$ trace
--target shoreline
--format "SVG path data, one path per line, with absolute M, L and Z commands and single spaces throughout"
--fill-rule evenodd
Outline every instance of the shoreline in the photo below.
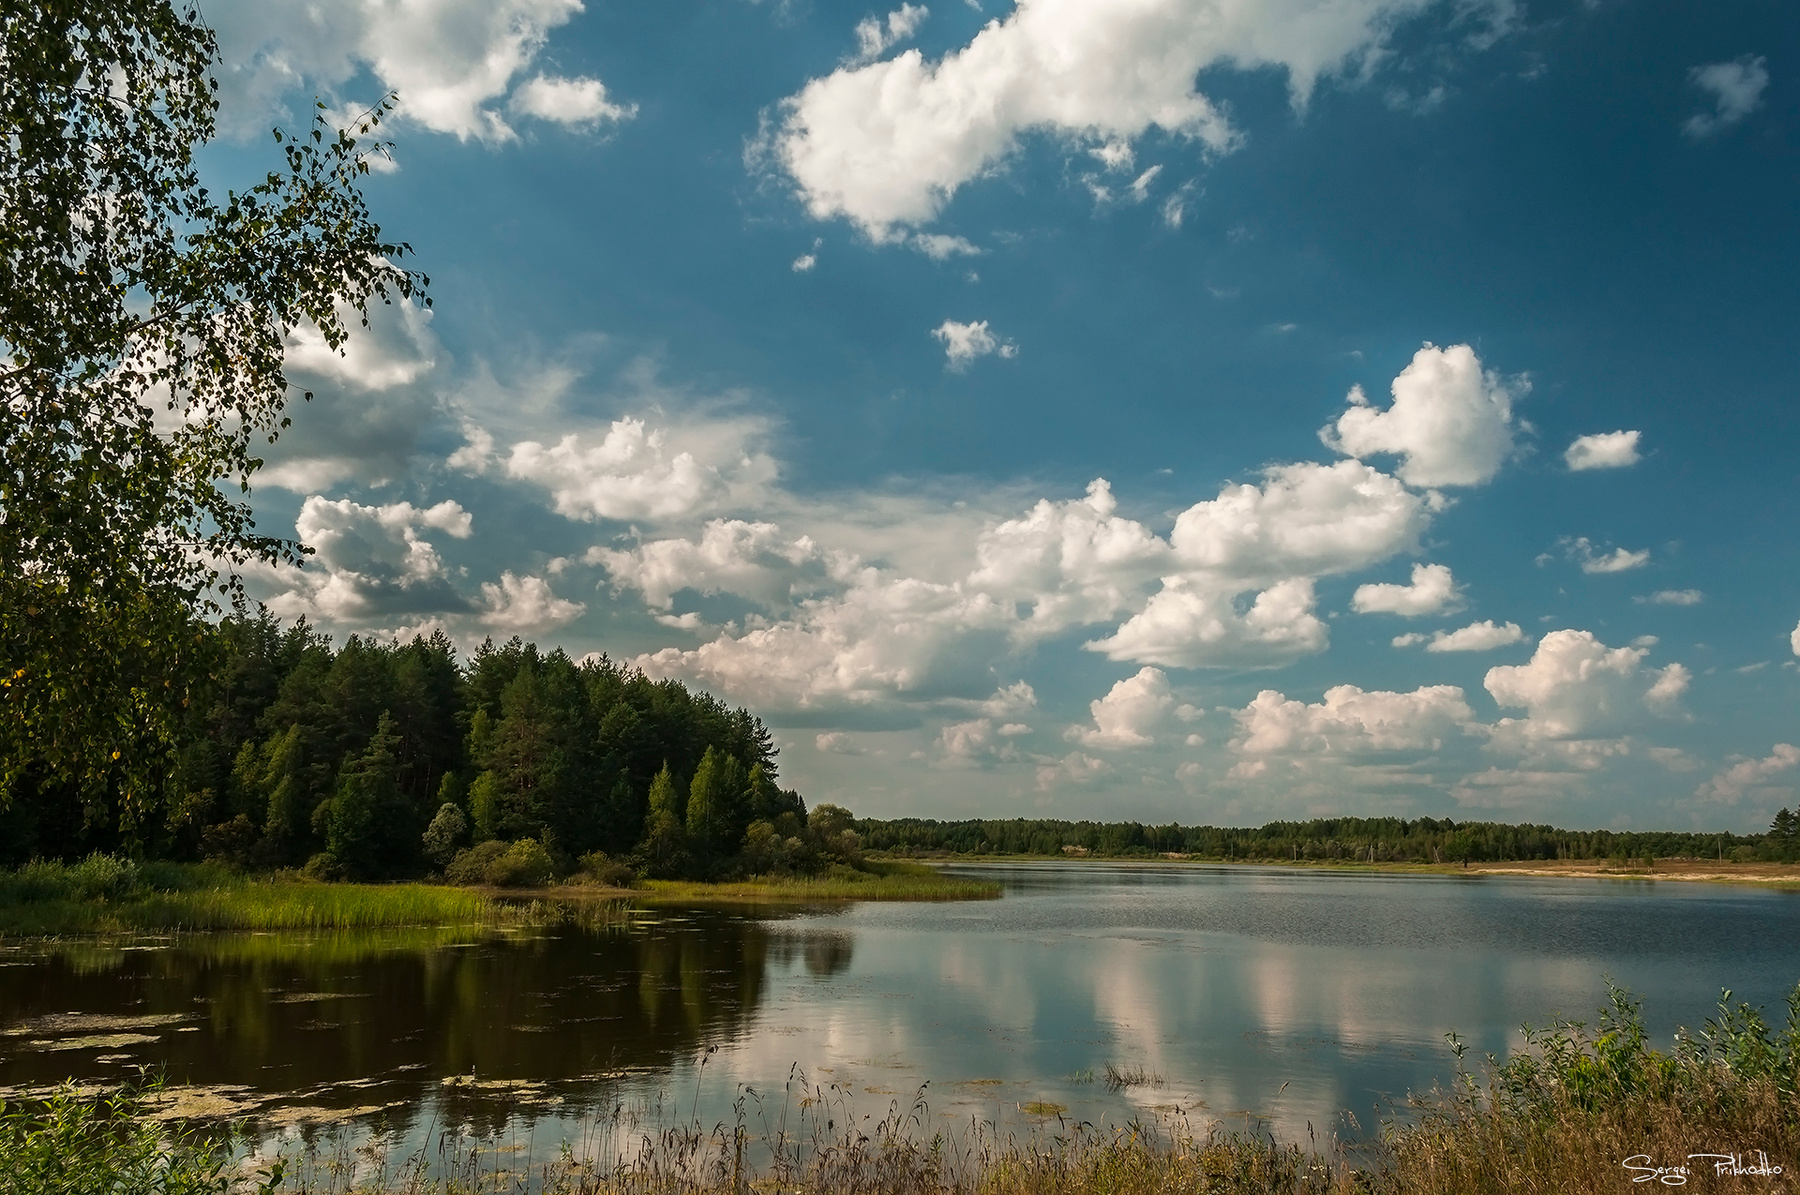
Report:
M 1657 880 L 1734 885 L 1782 891 L 1800 891 L 1800 864 L 1754 862 L 1736 863 L 1688 859 L 1667 859 L 1616 865 L 1606 860 L 1515 860 L 1462 864 L 1390 861 L 1259 859 L 1227 859 L 1171 854 L 1157 856 L 1059 855 L 943 855 L 888 856 L 892 859 L 938 866 L 1031 863 L 1103 864 L 1117 866 L 1180 866 L 1253 868 L 1358 873 L 1436 875 L 1451 877 L 1523 876 L 1545 878 Z

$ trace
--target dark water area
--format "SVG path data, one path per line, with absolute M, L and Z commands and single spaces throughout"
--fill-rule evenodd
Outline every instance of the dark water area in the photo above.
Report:
M 505 1133 L 528 1121 L 546 1142 L 625 1102 L 657 1120 L 769 1119 L 808 1090 L 864 1115 L 912 1105 L 922 1085 L 930 1117 L 1026 1125 L 1054 1111 L 1095 1122 L 1180 1114 L 1195 1122 L 1261 1123 L 1288 1139 L 1373 1132 L 1394 1101 L 1448 1079 L 1454 1068 L 1442 1035 L 1455 1029 L 1478 1055 L 1517 1047 L 1521 1022 L 1593 1017 L 1608 976 L 1641 997 L 1658 1044 L 1709 1016 L 1723 986 L 1774 1015 L 1800 976 L 1800 897 L 1786 893 L 1675 882 L 1388 875 L 1226 867 L 1026 864 L 957 869 L 1004 883 L 1002 900 L 967 904 L 866 904 L 823 909 L 639 910 L 625 924 L 475 935 L 455 930 L 185 936 L 177 939 L 19 945 L 0 952 L 0 1085 L 17 1091 L 63 1080 L 114 1081 L 146 1065 L 193 1089 L 197 1112 L 252 1116 L 276 1133 L 347 1119 L 419 1134 L 434 1124 Z M 1154 1081 L 1113 1090 L 1104 1081 L 1108 1064 Z

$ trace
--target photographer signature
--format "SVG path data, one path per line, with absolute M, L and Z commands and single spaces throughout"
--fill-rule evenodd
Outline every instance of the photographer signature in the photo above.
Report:
M 1667 1166 L 1653 1165 L 1649 1154 L 1633 1155 L 1622 1162 L 1633 1183 L 1657 1182 L 1669 1186 L 1681 1186 L 1687 1183 L 1696 1163 L 1703 1166 L 1710 1164 L 1716 1177 L 1733 1176 L 1775 1177 L 1784 1173 L 1783 1166 L 1769 1163 L 1766 1153 L 1759 1151 L 1748 1161 L 1744 1155 L 1701 1153 L 1688 1155 L 1683 1165 Z

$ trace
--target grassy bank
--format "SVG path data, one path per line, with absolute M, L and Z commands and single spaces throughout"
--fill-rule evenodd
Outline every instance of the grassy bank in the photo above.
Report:
M 938 1130 L 923 1093 L 878 1123 L 856 1119 L 827 1091 L 801 1091 L 789 1129 L 752 1139 L 746 1123 L 645 1128 L 616 1110 L 585 1125 L 555 1161 L 528 1167 L 502 1141 L 463 1136 L 408 1157 L 390 1157 L 383 1138 L 289 1141 L 279 1156 L 230 1154 L 225 1143 L 155 1119 L 167 1100 L 155 1091 L 84 1096 L 69 1087 L 39 1106 L 0 1108 L 0 1191 L 20 1195 L 60 1192 L 292 1192 L 301 1195 L 470 1195 L 502 1191 L 573 1195 L 745 1195 L 1119 1195 L 1232 1192 L 1248 1195 L 1498 1195 L 1645 1190 L 1676 1184 L 1695 1191 L 1791 1190 L 1800 1152 L 1800 992 L 1790 997 L 1785 1027 L 1772 1029 L 1759 1012 L 1723 999 L 1718 1016 L 1665 1051 L 1650 1048 L 1639 1005 L 1616 989 L 1594 1028 L 1568 1021 L 1528 1032 L 1525 1050 L 1460 1075 L 1451 1089 L 1417 1100 L 1384 1126 L 1378 1140 L 1348 1150 L 1329 1142 L 1279 1143 L 1251 1125 L 1238 1132 L 1176 1118 L 1106 1130 L 1045 1116 L 1033 1132 L 1005 1135 L 977 1121 L 962 1131 Z M 1778 1172 L 1745 1175 L 1744 1166 Z
M 1002 891 L 998 883 L 952 878 L 927 865 L 897 861 L 866 861 L 862 871 L 840 866 L 821 876 L 753 877 L 744 881 L 717 883 L 648 880 L 637 885 L 644 898 L 653 903 L 742 903 L 853 900 L 904 901 L 952 901 L 996 899 Z
M 139 866 L 99 854 L 76 864 L 37 862 L 0 876 L 0 937 L 227 930 L 342 930 L 444 924 L 478 924 L 519 920 L 527 911 L 503 904 L 483 894 L 460 889 L 416 884 L 374 885 L 321 883 L 295 878 L 250 878 L 216 866 L 156 863 Z
M 430 884 L 359 884 L 314 881 L 290 874 L 254 878 L 209 864 L 133 863 L 98 854 L 78 863 L 39 862 L 0 875 L 0 938 L 208 931 L 319 931 L 421 926 L 518 924 L 537 921 L 591 918 L 596 900 L 608 904 L 629 899 L 659 904 L 793 902 L 845 900 L 966 900 L 998 897 L 998 884 L 950 879 L 929 866 L 899 862 L 872 862 L 866 871 L 837 866 L 822 876 L 765 877 L 730 883 L 648 880 L 629 890 L 572 885 L 520 891 L 483 890 Z

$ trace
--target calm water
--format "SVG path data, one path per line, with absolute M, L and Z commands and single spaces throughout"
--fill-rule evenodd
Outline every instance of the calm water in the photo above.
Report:
M 1042 1100 L 1090 1121 L 1172 1112 L 1239 1120 L 1253 1114 L 1287 1137 L 1373 1129 L 1388 1103 L 1452 1073 L 1442 1034 L 1454 1028 L 1478 1051 L 1506 1052 L 1522 1022 L 1593 1015 L 1608 975 L 1641 996 L 1658 1039 L 1708 1016 L 1723 985 L 1773 1011 L 1800 976 L 1800 896 L 1671 882 L 1414 877 L 1226 868 L 1042 864 L 958 869 L 1004 883 L 1004 899 L 970 905 L 878 905 L 788 913 L 645 912 L 626 927 L 473 937 L 435 930 L 326 936 L 210 935 L 121 947 L 84 945 L 0 952 L 0 1086 L 115 1076 L 145 1064 L 165 1067 L 171 1081 L 201 1085 L 218 1113 L 252 1112 L 277 1129 L 350 1113 L 418 1133 L 434 1123 L 513 1132 L 526 1121 L 543 1140 L 624 1099 L 675 1118 L 728 1119 L 734 1099 L 774 1119 L 789 1084 L 809 1083 L 871 1115 L 910 1101 L 923 1083 L 932 1116 L 1019 1123 L 1020 1105 Z M 1162 1082 L 1109 1091 L 1103 1081 L 1107 1063 L 1160 1076 Z

